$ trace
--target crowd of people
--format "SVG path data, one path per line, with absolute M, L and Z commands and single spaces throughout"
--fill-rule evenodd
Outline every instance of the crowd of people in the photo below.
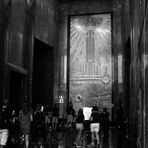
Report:
M 25 148 L 28 148 L 29 146 L 30 139 L 34 141 L 38 142 L 38 144 L 43 145 L 44 141 L 44 139 L 46 139 L 48 133 L 52 130 L 56 131 L 65 129 L 65 127 L 72 126 L 75 130 L 77 134 L 76 135 L 75 143 L 76 145 L 80 145 L 81 138 L 84 133 L 84 131 L 89 131 L 91 134 L 91 143 L 94 144 L 96 138 L 98 144 L 100 143 L 99 138 L 99 132 L 100 128 L 102 128 L 104 136 L 108 136 L 108 132 L 109 114 L 106 108 L 105 107 L 101 113 L 96 106 L 92 107 L 92 112 L 89 121 L 86 121 L 84 116 L 83 109 L 79 109 L 78 113 L 77 114 L 73 108 L 73 107 L 72 103 L 69 103 L 65 113 L 62 118 L 60 117 L 59 119 L 59 111 L 58 104 L 54 104 L 52 110 L 47 106 L 43 106 L 39 104 L 37 104 L 35 110 L 32 110 L 31 106 L 27 103 L 25 102 L 19 111 L 17 111 L 14 109 L 10 110 L 7 106 L 7 103 L 2 105 L 1 107 L 0 114 L 0 145 L 2 148 L 6 146 L 6 145 L 10 143 L 13 144 L 24 142 Z
M 95 143 L 96 142 L 99 147 L 100 143 L 100 139 L 99 135 L 102 134 L 103 134 L 104 137 L 108 138 L 109 134 L 109 115 L 110 115 L 108 111 L 107 112 L 107 108 L 103 108 L 103 111 L 100 111 L 97 106 L 93 106 L 92 109 L 90 117 L 86 120 L 85 119 L 82 108 L 81 110 L 80 108 L 76 117 L 76 131 L 77 129 L 76 143 L 74 144 L 79 145 L 81 145 L 81 137 L 86 136 L 86 133 L 90 133 L 90 137 L 88 137 L 91 142 L 91 145 L 94 145 Z

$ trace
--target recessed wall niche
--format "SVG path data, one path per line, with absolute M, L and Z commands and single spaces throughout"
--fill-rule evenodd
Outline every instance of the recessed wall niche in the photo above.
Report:
M 74 16 L 70 16 L 69 22 L 70 26 L 69 35 L 69 48 L 70 46 L 69 53 L 69 101 L 72 102 L 75 109 L 77 111 L 85 106 L 97 106 L 100 108 L 107 107 L 111 112 L 112 102 L 112 74 L 112 57 L 111 28 L 111 13 L 105 14 L 86 15 Z

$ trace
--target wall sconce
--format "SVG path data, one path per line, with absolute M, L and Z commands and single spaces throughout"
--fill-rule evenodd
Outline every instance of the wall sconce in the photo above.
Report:
M 59 103 L 64 103 L 64 98 L 61 94 L 61 96 L 59 96 Z

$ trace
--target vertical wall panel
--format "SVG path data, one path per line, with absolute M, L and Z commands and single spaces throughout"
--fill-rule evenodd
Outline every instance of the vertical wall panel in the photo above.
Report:
M 13 3 L 15 2 L 12 3 L 11 12 L 10 28 L 9 31 L 9 40 L 8 57 L 8 62 L 16 65 L 24 67 L 23 66 L 23 50 L 24 30 L 25 11 L 25 2 L 23 1 L 16 1 L 18 2 Z
M 0 102 L 4 99 L 8 99 L 5 96 L 5 88 L 4 90 L 5 86 L 6 72 L 6 53 L 8 45 L 8 35 L 9 25 L 10 15 L 11 1 L 9 0 L 5 1 L 0 1 Z

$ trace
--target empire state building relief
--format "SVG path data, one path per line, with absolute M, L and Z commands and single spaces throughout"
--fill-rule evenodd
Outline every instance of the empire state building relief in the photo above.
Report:
M 98 14 L 98 15 L 76 16 L 72 16 L 70 20 L 70 97 L 71 99 L 76 97 L 77 95 L 82 97 L 85 101 L 85 106 L 87 101 L 89 102 L 92 98 L 96 98 L 96 104 L 98 105 L 99 101 L 97 100 L 102 97 L 109 96 L 111 91 L 112 72 L 111 70 L 112 66 L 111 61 L 111 15 L 109 14 Z M 102 89 L 107 86 L 110 90 L 106 92 L 101 92 Z

